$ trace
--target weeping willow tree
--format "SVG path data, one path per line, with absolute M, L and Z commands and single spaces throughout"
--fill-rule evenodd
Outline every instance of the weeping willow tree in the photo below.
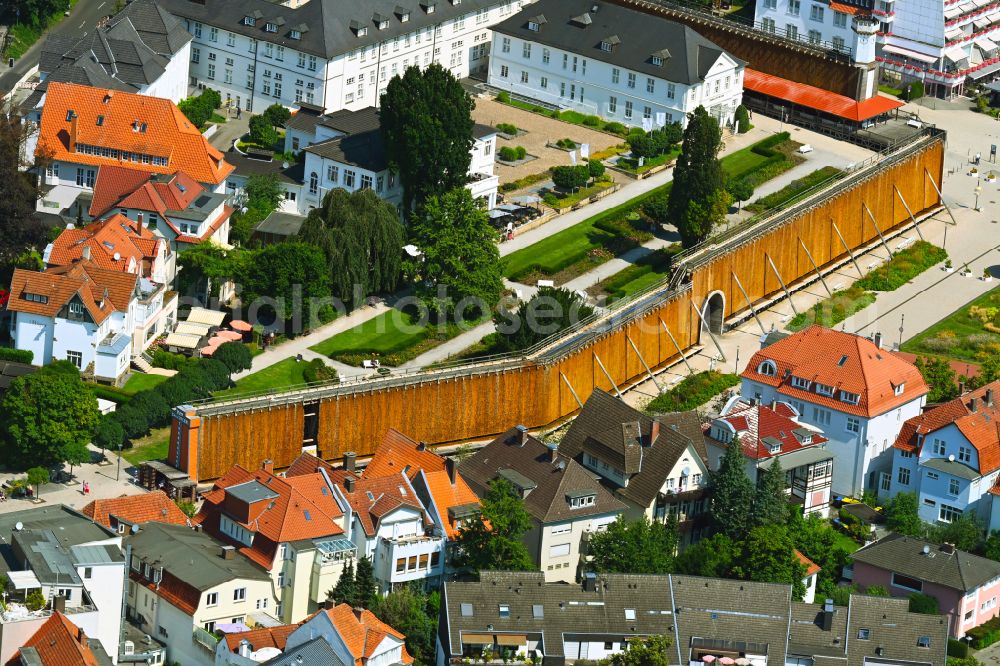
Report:
M 330 272 L 330 287 L 333 295 L 356 306 L 359 300 L 372 293 L 383 293 L 393 291 L 400 281 L 402 248 L 405 243 L 405 231 L 395 207 L 390 203 L 381 199 L 369 188 L 350 193 L 342 189 L 334 189 L 325 196 L 320 208 L 311 211 L 299 232 L 299 240 L 319 246 L 324 252 Z

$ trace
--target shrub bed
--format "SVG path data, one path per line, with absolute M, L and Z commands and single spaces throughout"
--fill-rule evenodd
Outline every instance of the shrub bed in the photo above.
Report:
M 608 296 L 605 304 L 627 297 L 654 283 L 668 275 L 672 264 L 672 256 L 681 250 L 680 243 L 675 243 L 669 247 L 657 250 L 639 259 L 636 263 L 613 275 L 597 287 Z
M 836 292 L 831 296 L 815 304 L 812 308 L 793 317 L 787 326 L 787 330 L 795 332 L 815 323 L 825 327 L 830 328 L 855 313 L 863 309 L 875 301 L 875 295 L 856 285 Z
M 508 135 L 513 136 L 517 135 L 518 129 L 515 125 L 508 123 L 498 123 L 495 128 L 500 132 Z
M 763 197 L 745 207 L 749 211 L 759 213 L 785 204 L 822 183 L 842 173 L 840 169 L 830 166 L 826 166 L 794 181 L 777 191 Z
M 723 391 L 739 384 L 741 380 L 739 376 L 734 374 L 725 374 L 714 371 L 705 371 L 688 376 L 673 388 L 653 399 L 646 407 L 646 413 L 655 414 L 691 410 L 703 405 Z
M 588 127 L 620 136 L 626 136 L 627 132 L 626 126 L 619 122 L 613 121 L 605 121 L 598 116 L 582 114 L 571 110 L 561 111 L 548 109 L 544 107 L 514 99 L 506 92 L 499 92 L 496 97 L 496 101 L 508 105 L 555 119 L 574 124 Z
M 981 649 L 987 647 L 1000 640 L 1000 617 L 994 617 L 986 622 L 967 631 L 967 635 L 973 637 L 972 646 L 976 649 Z
M 504 146 L 499 149 L 497 155 L 500 160 L 510 162 L 515 162 L 523 159 L 527 156 L 526 149 L 522 146 L 511 147 L 509 146 Z
M 943 249 L 924 241 L 919 241 L 905 249 L 896 253 L 893 258 L 854 284 L 864 289 L 875 291 L 892 291 L 897 289 L 932 266 L 947 259 L 947 252 Z
M 0 348 L 0 361 L 8 361 L 27 364 L 31 364 L 33 360 L 33 352 L 29 350 L 24 350 L 9 348 Z

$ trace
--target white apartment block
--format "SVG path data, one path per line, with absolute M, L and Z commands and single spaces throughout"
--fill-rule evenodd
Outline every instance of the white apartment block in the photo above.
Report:
M 218 89 L 224 101 L 248 111 L 260 112 L 275 102 L 291 107 L 297 102 L 311 103 L 332 111 L 376 106 L 389 80 L 412 65 L 425 66 L 434 61 L 449 69 L 456 77 L 485 76 L 491 26 L 518 11 L 523 0 L 410 0 L 342 3 L 331 0 L 311 0 L 281 4 L 260 0 L 161 0 L 166 9 L 183 20 L 193 37 L 190 54 L 190 85 Z
M 701 105 L 723 125 L 731 124 L 736 107 L 741 103 L 744 63 L 684 25 L 618 5 L 593 0 L 540 0 L 493 27 L 494 45 L 489 67 L 489 85 L 497 90 L 633 126 L 686 121 L 687 114 Z

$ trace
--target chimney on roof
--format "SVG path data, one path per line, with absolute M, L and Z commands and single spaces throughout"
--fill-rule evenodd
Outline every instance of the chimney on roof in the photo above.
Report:
M 832 598 L 826 598 L 824 604 L 823 611 L 821 612 L 820 623 L 820 628 L 825 631 L 832 631 L 832 623 L 834 611 L 834 606 Z
M 882 336 L 881 332 L 875 332 L 873 335 L 872 340 L 874 344 L 878 349 L 882 349 Z
M 420 441 L 417 445 L 416 450 L 422 452 L 426 450 L 427 446 L 426 442 Z
M 138 211 L 134 227 L 136 233 L 141 235 L 142 225 L 143 227 L 144 214 Z
M 956 550 L 955 544 L 946 542 L 940 546 L 940 552 L 947 554 L 954 554 Z
M 235 547 L 230 545 L 225 545 L 221 547 L 221 555 L 222 559 L 227 560 L 231 560 L 235 559 L 235 553 L 236 555 Z
M 652 446 L 653 444 L 659 437 L 661 424 L 658 420 L 654 419 L 652 423 L 649 437 L 646 443 L 647 446 Z
M 87 647 L 87 638 L 85 633 L 82 628 L 77 628 L 77 638 L 80 644 Z
M 596 573 L 592 572 L 588 572 L 584 574 L 583 587 L 584 591 L 588 592 L 592 592 L 596 591 L 597 581 L 597 577 Z
M 546 444 L 548 459 L 549 462 L 556 462 L 558 446 L 555 442 L 550 442 Z
M 343 465 L 344 469 L 350 472 L 354 472 L 356 468 L 356 453 L 352 451 L 344 452 L 343 459 Z
M 352 476 L 347 476 L 344 481 L 345 490 L 349 493 L 353 493 L 355 488 L 356 478 Z
M 756 407 L 758 403 L 757 399 L 755 398 L 748 398 L 748 403 L 750 407 Z
M 241 657 L 248 658 L 251 651 L 249 641 L 244 639 L 240 641 L 238 649 L 238 653 Z
M 454 458 L 450 457 L 445 459 L 445 463 L 450 482 L 453 485 L 455 485 L 457 480 L 457 466 L 456 462 Z
M 966 386 L 965 381 L 959 381 L 958 388 L 959 394 L 960 396 L 965 394 L 966 390 Z
M 203 531 L 203 525 L 199 523 L 199 524 L 194 525 L 194 531 L 200 533 Z
M 517 436 L 517 442 L 518 446 L 524 446 L 527 442 L 530 435 L 528 430 L 526 426 L 522 425 L 517 425 L 516 429 L 518 433 Z
M 65 613 L 66 597 L 60 594 L 53 597 L 52 607 L 55 612 Z
M 268 459 L 263 460 L 261 467 L 263 471 L 273 474 L 274 472 L 274 464 L 272 459 L 268 458 Z
M 978 399 L 974 396 L 970 398 L 969 407 L 970 411 L 974 413 L 978 411 Z
M 985 390 L 984 401 L 987 407 L 993 407 L 993 391 L 992 387 Z
M 364 612 L 364 608 L 360 606 L 353 607 L 353 612 L 357 620 L 361 623 L 363 615 Z
M 91 261 L 91 249 L 89 245 L 85 245 L 82 250 L 82 259 L 86 261 Z

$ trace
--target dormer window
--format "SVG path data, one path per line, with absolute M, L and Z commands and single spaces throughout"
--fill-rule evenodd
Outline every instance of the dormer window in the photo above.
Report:
M 895 396 L 899 396 L 903 394 L 905 390 L 905 383 L 901 383 L 897 385 L 893 385 L 894 393 Z
M 595 504 L 596 499 L 596 495 L 588 492 L 579 492 L 575 493 L 570 493 L 567 497 L 570 507 L 574 509 L 592 506 Z
M 367 36 L 368 32 L 368 28 L 357 21 L 351 21 L 349 25 L 352 31 L 354 31 L 357 37 L 362 37 Z
M 859 394 L 844 391 L 840 391 L 840 399 L 844 402 L 854 405 L 859 404 L 860 398 Z
M 271 22 L 269 22 L 265 24 L 265 31 L 268 32 L 272 33 L 276 33 L 278 28 L 276 24 Z
M 297 40 L 301 39 L 301 32 L 298 30 L 292 29 L 291 31 L 290 29 L 289 38 Z
M 777 443 L 773 443 L 769 445 L 769 453 L 773 455 L 781 452 L 781 443 L 779 442 Z
M 534 21 L 529 21 L 528 24 L 528 29 L 532 31 L 537 32 L 539 31 L 540 27 L 538 23 Z
M 24 300 L 37 303 L 44 304 L 48 304 L 48 297 L 44 295 L 27 292 L 26 291 L 23 295 Z
M 453 6 L 457 6 L 461 4 L 462 0 L 451 0 Z
M 434 14 L 436 7 L 436 2 L 433 0 L 423 0 L 420 4 L 424 10 L 426 14 Z
M 767 360 L 759 364 L 757 371 L 759 374 L 767 376 L 775 376 L 777 372 L 776 364 L 772 360 Z
M 811 384 L 809 380 L 796 376 L 792 376 L 792 380 L 791 382 L 793 387 L 805 390 L 808 390 Z
M 601 41 L 601 50 L 607 52 L 613 52 L 614 47 L 621 43 L 620 39 L 617 35 L 613 35 L 606 38 Z
M 817 382 L 815 388 L 817 394 L 825 396 L 833 396 L 834 392 L 833 387 Z
M 662 66 L 662 62 L 663 62 L 662 58 L 659 56 L 652 56 L 651 61 L 654 66 Z
M 601 47 L 602 51 L 609 52 L 613 51 L 613 45 L 610 43 L 606 41 L 602 41 L 601 43 Z
M 375 13 L 372 18 L 373 21 L 379 30 L 383 30 L 388 28 L 389 24 L 388 18 L 380 14 Z
M 245 16 L 243 21 L 244 25 L 249 26 L 255 26 L 256 20 L 253 16 Z
M 395 12 L 400 22 L 403 23 L 408 22 L 410 17 L 410 12 L 407 8 L 400 6 L 396 6 Z

